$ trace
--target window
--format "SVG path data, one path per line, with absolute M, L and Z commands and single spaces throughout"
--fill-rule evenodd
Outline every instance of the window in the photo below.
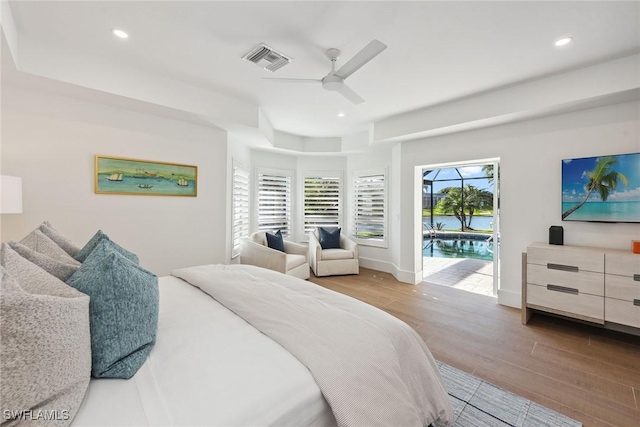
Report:
M 377 171 L 359 172 L 354 175 L 354 218 L 353 237 L 361 244 L 386 247 L 386 170 L 379 170 Z
M 305 235 L 311 232 L 317 227 L 340 227 L 341 221 L 340 215 L 341 173 L 311 173 L 304 177 L 304 233 Z
M 249 172 L 240 164 L 234 161 L 233 166 L 233 188 L 232 195 L 233 199 L 232 226 L 232 257 L 237 257 L 240 253 L 241 239 L 249 237 Z
M 262 231 L 276 232 L 280 229 L 284 236 L 291 236 L 291 172 L 283 171 L 277 172 L 271 171 L 257 170 L 257 230 Z

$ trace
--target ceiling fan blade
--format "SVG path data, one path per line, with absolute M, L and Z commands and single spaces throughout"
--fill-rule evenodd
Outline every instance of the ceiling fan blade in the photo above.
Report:
M 264 77 L 261 79 L 268 80 L 279 82 L 284 82 L 303 83 L 314 83 L 321 82 L 321 79 L 309 79 L 287 78 L 272 78 Z
M 333 74 L 345 79 L 363 66 L 387 48 L 387 45 L 375 39 L 367 45 L 339 69 Z
M 343 85 L 341 89 L 337 91 L 351 102 L 356 105 L 363 103 L 365 100 L 356 93 L 346 85 Z

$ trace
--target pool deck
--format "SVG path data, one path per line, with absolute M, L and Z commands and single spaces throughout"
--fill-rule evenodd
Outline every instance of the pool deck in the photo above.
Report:
M 488 296 L 493 296 L 493 262 L 476 259 L 466 258 L 449 258 L 423 257 L 423 281 L 439 285 L 450 287 Z

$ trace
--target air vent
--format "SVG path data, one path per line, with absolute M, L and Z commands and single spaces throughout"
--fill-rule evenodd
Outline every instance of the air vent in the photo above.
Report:
M 243 59 L 253 63 L 271 72 L 274 72 L 290 62 L 292 59 L 281 53 L 277 52 L 265 44 L 261 44 L 245 55 Z

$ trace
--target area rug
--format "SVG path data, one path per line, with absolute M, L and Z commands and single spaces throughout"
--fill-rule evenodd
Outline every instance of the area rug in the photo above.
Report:
M 454 427 L 581 427 L 581 423 L 529 400 L 488 383 L 476 377 L 441 362 L 437 362 L 452 402 L 454 413 Z

